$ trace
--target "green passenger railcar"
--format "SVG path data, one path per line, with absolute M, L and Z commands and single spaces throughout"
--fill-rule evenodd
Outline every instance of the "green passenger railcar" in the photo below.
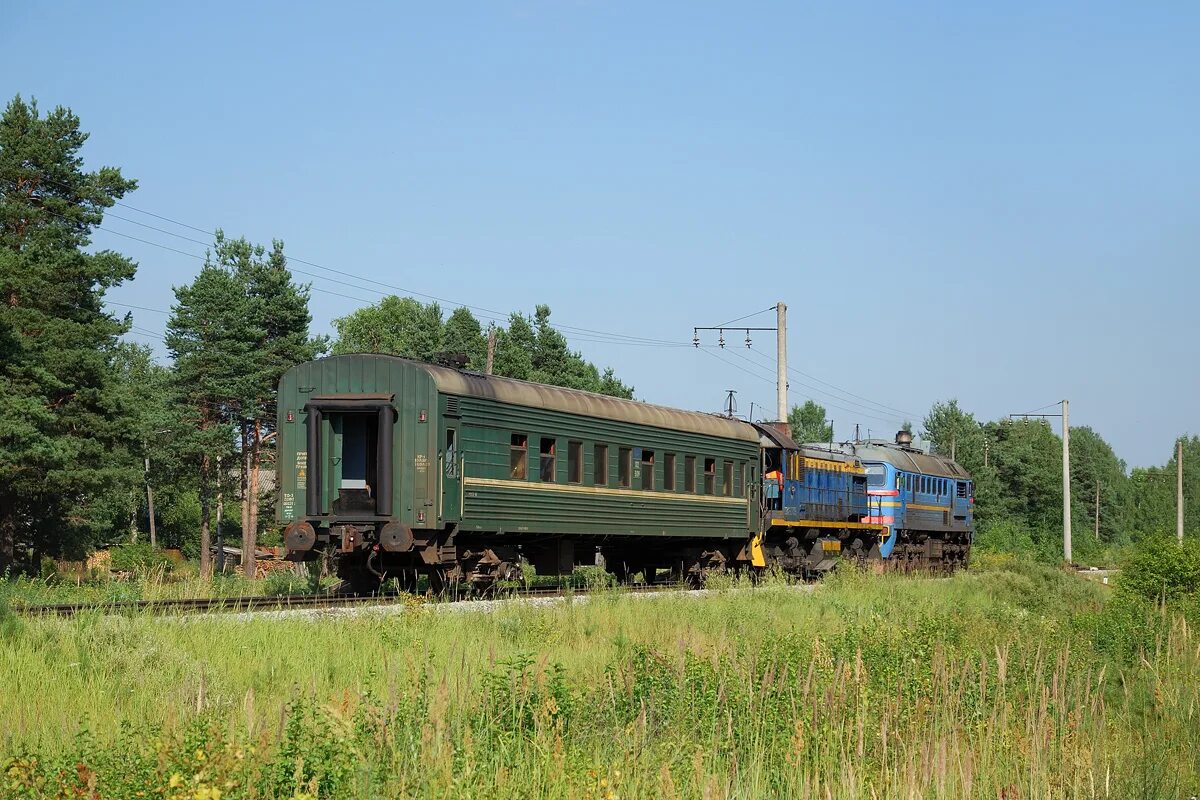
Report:
M 515 576 L 523 559 L 533 562 L 539 573 L 568 571 L 576 564 L 603 559 L 615 573 L 667 569 L 682 576 L 744 556 L 744 546 L 759 527 L 759 435 L 750 425 L 712 415 L 680 411 L 591 393 L 483 375 L 381 355 L 343 355 L 297 365 L 285 374 L 279 387 L 279 518 L 291 558 L 312 558 L 322 551 L 337 553 L 342 575 L 362 589 L 389 575 L 428 574 L 434 580 L 467 580 L 479 585 Z

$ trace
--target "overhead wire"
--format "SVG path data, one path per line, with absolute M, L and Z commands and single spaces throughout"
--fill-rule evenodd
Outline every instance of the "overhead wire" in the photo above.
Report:
M 298 263 L 327 272 L 415 296 L 468 309 L 489 320 L 503 322 L 510 317 L 494 309 L 462 303 L 330 267 L 292 255 L 286 255 L 287 261 L 292 272 L 314 279 L 384 296 L 390 294 L 383 291 L 295 268 L 292 264 Z M 673 347 L 689 347 L 691 343 L 624 334 L 556 323 L 549 326 L 561 332 L 570 332 L 573 340 L 602 344 L 617 344 L 625 346 Z M 873 411 L 890 411 L 906 417 L 920 416 L 869 399 L 797 369 L 789 368 L 790 372 L 829 387 L 839 393 L 866 402 L 869 406 L 798 381 L 801 386 L 849 404 Z M 215 232 L 117 200 L 114 205 L 190 230 L 214 237 Z M 208 248 L 210 243 L 110 212 L 104 212 L 106 216 Z M 206 257 L 126 233 L 101 226 L 98 230 L 205 262 Z M 319 293 L 369 304 L 370 300 L 337 292 L 323 287 L 312 287 Z M 728 321 L 717 327 L 726 327 L 776 309 L 772 306 Z M 162 310 L 107 300 L 110 304 L 158 313 L 171 313 Z M 884 421 L 892 420 L 863 412 L 863 416 Z M 861 413 L 829 402 L 831 406 L 853 413 Z M 750 349 L 760 357 L 769 358 L 755 349 Z M 62 217 L 51 210 L 43 207 L 45 212 Z M 45 178 L 48 182 L 66 186 L 60 182 Z
M 881 412 L 868 408 L 849 408 L 839 403 L 828 400 L 824 400 L 820 403 L 847 413 L 883 422 L 903 422 L 901 418 L 878 416 Z M 752 365 L 761 369 L 758 365 L 741 355 L 738 348 L 730 348 L 729 352 L 733 355 Z M 827 394 L 807 384 L 797 382 L 801 387 L 823 394 Z M 769 380 L 773 383 L 777 381 L 777 376 L 772 376 Z M 810 396 L 805 399 L 812 399 L 816 402 L 816 398 Z M 852 401 L 843 401 L 850 404 Z
M 287 255 L 288 264 L 298 263 L 331 273 L 380 286 L 399 292 L 452 306 L 465 308 L 500 321 L 509 319 L 510 315 L 504 312 L 457 301 L 399 286 L 331 267 L 293 255 Z M 635 341 L 659 345 L 677 347 L 690 346 L 687 342 L 667 340 L 626 334 L 557 323 L 550 323 L 550 327 L 562 331 L 586 334 L 599 338 L 582 340 L 600 343 L 608 342 L 616 344 L 625 341 Z M 113 201 L 115 205 L 194 231 L 215 237 L 216 232 L 136 207 L 122 201 Z M 207 247 L 208 243 L 187 236 L 111 213 L 105 212 L 107 216 Z M 130 239 L 203 260 L 200 256 L 126 234 L 118 234 Z M 292 268 L 293 272 L 335 283 L 344 283 L 333 278 Z M 324 293 L 364 302 L 370 302 L 321 289 Z M 42 176 L 47 182 L 70 188 L 67 184 Z M 345 284 L 362 291 L 375 291 L 351 284 Z M 45 212 L 64 218 L 49 209 L 42 207 Z M 101 226 L 97 229 L 117 233 Z M 388 292 L 378 292 L 386 296 Z
M 898 414 L 903 418 L 915 417 L 919 415 L 892 407 L 848 391 L 789 366 L 788 372 L 812 380 L 836 390 L 841 394 L 850 397 L 840 397 L 832 392 L 798 381 L 802 385 L 816 392 L 846 403 L 872 411 L 881 412 L 892 412 Z M 772 357 L 751 346 L 750 351 L 764 360 L 772 361 Z M 864 402 L 857 402 L 850 398 L 856 398 Z

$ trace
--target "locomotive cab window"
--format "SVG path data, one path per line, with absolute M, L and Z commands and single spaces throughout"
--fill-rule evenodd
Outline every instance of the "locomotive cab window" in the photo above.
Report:
M 641 457 L 641 489 L 649 491 L 653 491 L 655 487 L 654 464 L 654 452 L 643 449 Z
M 696 492 L 696 457 L 689 455 L 685 456 L 684 477 L 684 491 L 693 494 Z
M 527 437 L 522 434 L 512 434 L 510 446 L 510 477 L 519 480 L 524 480 L 527 476 Z
M 875 487 L 880 487 L 884 486 L 886 479 L 886 468 L 881 464 L 871 464 L 866 466 L 867 480 L 868 486 Z
M 540 479 L 544 482 L 554 482 L 556 478 L 555 471 L 556 442 L 555 438 L 543 437 L 540 443 Z
M 672 453 L 668 453 L 664 455 L 664 466 L 663 487 L 664 491 L 672 492 L 676 490 L 676 455 Z
M 618 483 L 620 487 L 627 488 L 631 487 L 632 458 L 632 449 L 623 447 L 619 448 L 618 469 Z
M 568 441 L 568 483 L 581 484 L 583 481 L 583 466 L 582 443 L 577 441 Z
M 593 483 L 597 486 L 608 486 L 608 449 L 607 445 L 597 444 L 594 448 L 593 475 Z
M 704 493 L 708 495 L 715 495 L 716 461 L 712 458 L 704 458 Z

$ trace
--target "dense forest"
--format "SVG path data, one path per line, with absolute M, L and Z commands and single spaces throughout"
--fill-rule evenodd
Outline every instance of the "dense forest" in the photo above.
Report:
M 308 287 L 293 280 L 283 242 L 257 244 L 216 231 L 201 271 L 189 284 L 177 286 L 166 330 L 167 364 L 158 362 L 150 348 L 123 340 L 133 321 L 105 307 L 105 292 L 135 278 L 138 265 L 119 252 L 91 248 L 91 234 L 110 208 L 138 186 L 114 166 L 85 171 L 81 151 L 88 137 L 69 108 L 46 112 L 17 96 L 0 117 L 0 483 L 0 571 L 39 572 L 44 557 L 79 558 L 98 547 L 142 539 L 200 557 L 202 574 L 210 573 L 209 544 L 217 533 L 242 546 L 247 569 L 256 543 L 275 543 L 271 493 L 258 476 L 273 464 L 274 386 L 289 366 L 328 353 L 379 352 L 426 360 L 460 352 L 471 369 L 483 369 L 489 333 L 471 312 L 392 295 L 334 321 L 334 339 L 312 334 Z M 975 477 L 981 546 L 1026 551 L 1052 562 L 1061 555 L 1061 450 L 1058 436 L 1046 422 L 1004 420 L 981 423 L 952 400 L 934 405 L 918 432 L 937 453 L 952 453 Z M 1174 531 L 1174 443 L 1164 442 L 1164 466 L 1130 471 L 1099 434 L 1086 427 L 1072 429 L 1072 492 L 1076 560 L 1103 561 L 1125 544 Z M 517 312 L 493 330 L 495 374 L 632 398 L 633 389 L 574 350 L 541 304 L 532 316 Z M 790 420 L 797 439 L 823 442 L 831 435 L 823 408 L 811 400 L 793 409 Z M 1200 489 L 1200 469 L 1187 477 L 1189 533 L 1195 535 Z M 1200 465 L 1200 437 L 1184 438 L 1185 461 Z

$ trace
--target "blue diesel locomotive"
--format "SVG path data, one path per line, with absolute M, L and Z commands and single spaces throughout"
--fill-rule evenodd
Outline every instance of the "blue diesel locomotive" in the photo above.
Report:
M 829 571 L 840 557 L 891 562 L 902 568 L 956 568 L 967 563 L 973 534 L 973 481 L 957 462 L 913 448 L 911 434 L 901 430 L 893 442 L 875 440 L 834 444 L 799 444 L 772 425 L 760 424 L 764 479 L 762 532 L 753 545 L 753 563 L 775 563 L 786 571 L 808 574 Z

